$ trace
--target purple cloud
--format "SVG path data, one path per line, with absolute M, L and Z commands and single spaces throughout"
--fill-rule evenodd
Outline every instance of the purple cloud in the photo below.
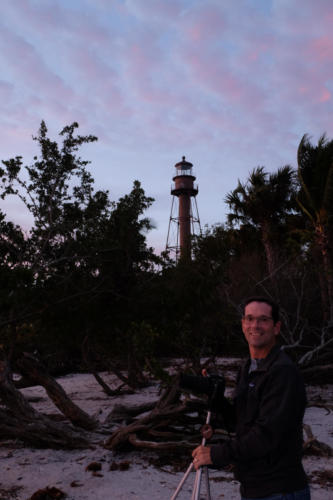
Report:
M 116 0 L 112 2 L 101 0 L 54 2 L 50 0 L 24 0 L 3 5 L 0 44 L 1 79 L 0 84 L 0 138 L 3 157 L 32 151 L 31 137 L 38 129 L 41 119 L 45 119 L 54 136 L 66 123 L 79 120 L 83 132 L 99 135 L 99 143 L 87 147 L 98 184 L 113 189 L 119 196 L 129 189 L 134 178 L 139 178 L 151 193 L 157 193 L 156 209 L 162 233 L 168 218 L 167 202 L 173 165 L 184 154 L 195 163 L 200 182 L 200 163 L 210 178 L 216 176 L 213 191 L 205 198 L 206 181 L 202 176 L 201 205 L 208 222 L 215 222 L 211 199 L 223 209 L 221 188 L 226 192 L 234 187 L 237 180 L 259 163 L 273 169 L 285 163 L 294 163 L 298 141 L 306 131 L 317 138 L 324 131 L 332 136 L 333 50 L 333 7 L 329 1 L 292 0 L 228 3 L 215 0 Z M 160 220 L 165 210 L 165 222 Z

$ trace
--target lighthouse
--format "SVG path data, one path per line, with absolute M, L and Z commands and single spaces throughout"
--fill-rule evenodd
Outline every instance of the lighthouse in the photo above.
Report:
M 187 161 L 183 155 L 182 160 L 175 164 L 176 173 L 173 178 L 173 182 L 171 189 L 172 200 L 167 239 L 166 248 L 167 251 L 173 251 L 177 262 L 180 259 L 191 259 L 191 237 L 192 235 L 201 233 L 200 221 L 196 199 L 198 192 L 198 185 L 193 183 L 196 179 L 193 173 L 193 164 Z

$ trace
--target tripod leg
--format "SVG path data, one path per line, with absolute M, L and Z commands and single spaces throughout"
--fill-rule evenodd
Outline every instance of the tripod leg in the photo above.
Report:
M 191 500 L 199 500 L 201 480 L 202 468 L 201 466 L 196 472 L 194 487 L 192 495 Z M 192 462 L 185 473 L 185 474 L 178 486 L 174 494 L 170 500 L 175 500 L 179 493 L 189 474 L 194 466 L 193 462 Z M 207 467 L 204 468 L 207 469 L 207 475 L 206 479 L 207 483 L 207 489 L 208 499 L 211 500 L 210 493 L 208 471 Z M 211 415 L 211 411 L 207 412 L 206 424 L 210 424 Z M 205 436 L 203 437 L 201 445 L 205 447 L 206 441 Z
M 195 483 L 191 500 L 199 500 L 200 491 L 201 483 L 202 467 L 200 467 L 197 471 L 195 481 Z
M 175 500 L 180 492 L 182 487 L 191 471 L 194 466 L 193 462 L 191 462 L 191 463 L 184 475 L 177 488 L 174 494 L 171 499 L 171 500 Z

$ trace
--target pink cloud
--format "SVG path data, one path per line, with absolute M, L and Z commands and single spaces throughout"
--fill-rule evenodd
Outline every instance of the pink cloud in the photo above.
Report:
M 225 20 L 221 9 L 214 5 L 203 5 L 191 12 L 190 12 L 186 18 L 184 23 L 186 31 L 191 41 L 207 43 L 213 38 L 221 37 L 225 28 Z
M 169 54 L 162 50 L 158 43 L 159 39 L 157 35 L 154 31 L 143 32 L 139 30 L 134 38 L 130 40 L 121 50 L 120 56 L 123 63 L 123 84 L 126 90 L 132 97 L 132 103 L 139 97 L 138 106 L 141 100 L 153 104 L 158 108 L 175 104 L 175 95 L 179 94 L 179 87 L 176 82 L 177 78 L 177 74 L 171 74 L 168 70 L 173 54 Z
M 206 92 L 212 92 L 223 101 L 238 107 L 260 106 L 263 98 L 262 93 L 254 82 L 249 79 L 245 79 L 241 74 L 233 69 L 230 64 L 226 55 L 214 53 L 210 54 L 187 48 L 184 56 L 191 71 L 193 81 L 202 86 Z
M 324 19 L 324 3 L 315 1 L 312 14 L 307 0 L 298 18 L 294 2 L 272 2 L 276 9 L 271 16 L 266 8 L 261 12 L 243 2 L 239 8 L 215 1 L 200 2 L 180 0 L 134 0 L 111 2 L 104 0 L 82 0 L 81 11 L 75 11 L 72 3 L 21 0 L 22 10 L 12 1 L 12 36 L 2 44 L 2 57 L 8 69 L 8 80 L 13 87 L 0 87 L 0 111 L 10 125 L 19 124 L 21 110 L 29 138 L 38 127 L 41 119 L 63 125 L 76 119 L 101 138 L 97 146 L 133 149 L 187 146 L 188 152 L 199 145 L 233 149 L 241 137 L 240 152 L 259 150 L 274 150 L 274 142 L 282 138 L 285 146 L 287 132 L 302 127 L 323 127 L 329 124 L 332 74 L 331 63 L 332 37 Z M 293 139 L 288 136 L 288 148 Z
M 49 43 L 52 35 L 56 36 L 60 43 L 64 36 L 70 40 L 77 37 L 85 41 L 86 44 L 101 44 L 110 42 L 111 38 L 107 30 L 98 20 L 95 16 L 95 11 L 85 9 L 75 10 L 61 5 L 61 3 L 46 3 L 40 2 L 37 4 L 29 0 L 24 0 L 19 6 L 14 3 L 9 7 L 13 17 L 18 24 L 24 26 L 24 30 L 31 31 L 34 36 L 42 34 L 46 35 L 45 43 Z
M 38 93 L 41 89 L 53 95 L 57 95 L 61 99 L 68 99 L 72 97 L 73 93 L 71 89 L 65 84 L 63 80 L 48 67 L 32 45 L 21 37 L 14 34 L 7 29 L 2 28 L 0 36 L 0 45 L 3 55 L 6 59 L 7 70 L 10 70 L 15 77 L 15 85 L 19 85 L 23 81 L 25 86 L 30 86 L 31 92 Z
M 125 104 L 121 89 L 121 82 L 119 77 L 119 73 L 114 70 L 109 64 L 101 59 L 96 51 L 88 49 L 88 50 L 81 46 L 78 46 L 69 50 L 67 54 L 67 60 L 76 81 L 81 82 L 76 90 L 76 94 L 81 96 L 86 99 L 87 103 L 98 100 L 102 107 L 104 101 L 104 109 L 108 101 L 112 100 L 114 109 L 124 109 Z
M 326 102 L 331 100 L 332 95 L 327 89 L 323 89 L 325 90 L 322 90 L 319 100 L 321 102 Z
M 240 63 L 246 68 L 247 68 L 249 64 L 255 64 L 259 70 L 264 64 L 263 58 L 273 55 L 277 46 L 278 42 L 273 34 L 266 34 L 250 33 L 243 41 L 240 48 L 240 53 L 238 61 Z
M 313 40 L 308 44 L 296 39 L 292 45 L 285 44 L 274 52 L 276 68 L 272 78 L 271 84 L 275 85 L 278 90 L 280 99 L 295 105 L 304 105 L 305 99 L 310 106 L 313 103 L 326 102 L 330 100 L 331 96 L 326 84 L 333 81 L 333 74 L 332 65 L 328 63 L 328 53 L 325 49 L 325 56 L 319 46 L 313 44 Z
M 332 62 L 333 58 L 333 35 L 331 34 L 330 36 L 326 35 L 312 40 L 309 46 L 308 52 L 311 57 L 320 61 L 327 62 Z

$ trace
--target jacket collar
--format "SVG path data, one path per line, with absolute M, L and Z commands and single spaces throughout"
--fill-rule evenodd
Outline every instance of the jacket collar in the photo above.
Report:
M 255 372 L 267 371 L 271 365 L 276 359 L 278 356 L 280 352 L 280 346 L 278 345 L 274 345 L 267 356 L 261 361 Z M 244 366 L 244 369 L 248 372 L 250 365 L 251 360 L 252 359 L 248 358 Z

